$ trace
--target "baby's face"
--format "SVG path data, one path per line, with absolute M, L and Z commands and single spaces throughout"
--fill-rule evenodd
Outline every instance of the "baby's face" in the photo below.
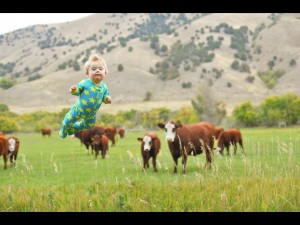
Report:
M 92 62 L 89 68 L 88 73 L 89 78 L 95 83 L 98 84 L 100 84 L 102 80 L 103 80 L 106 75 L 106 71 L 104 66 L 103 63 L 99 62 Z

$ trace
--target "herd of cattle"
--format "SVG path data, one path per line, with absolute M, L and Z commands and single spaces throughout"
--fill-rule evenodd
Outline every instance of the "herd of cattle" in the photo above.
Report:
M 177 173 L 178 160 L 181 156 L 182 158 L 183 173 L 186 174 L 187 155 L 191 155 L 195 156 L 204 152 L 206 157 L 206 162 L 205 166 L 210 168 L 213 160 L 213 149 L 223 155 L 224 147 L 227 151 L 227 155 L 229 155 L 229 148 L 231 144 L 234 148 L 234 154 L 236 154 L 238 144 L 240 145 L 243 155 L 244 153 L 242 136 L 239 129 L 224 130 L 223 128 L 216 128 L 211 122 L 201 122 L 193 124 L 184 125 L 180 122 L 176 122 L 170 121 L 163 123 L 158 123 L 157 126 L 165 131 L 165 137 L 174 162 L 174 173 Z M 88 153 L 90 146 L 92 154 L 95 152 L 95 158 L 96 160 L 101 150 L 102 159 L 104 159 L 109 149 L 109 139 L 111 142 L 111 146 L 115 146 L 116 142 L 117 134 L 119 134 L 120 138 L 124 138 L 125 134 L 125 128 L 117 128 L 114 126 L 104 127 L 97 125 L 89 130 L 84 130 L 77 133 L 75 135 L 86 148 Z M 143 160 L 143 172 L 149 167 L 149 161 L 151 157 L 154 171 L 157 172 L 156 159 L 161 147 L 161 141 L 159 137 L 156 133 L 149 131 L 142 137 L 138 137 L 137 140 L 141 142 L 141 153 Z M 4 162 L 4 169 L 7 169 L 7 162 L 9 157 L 12 164 L 15 167 L 20 141 L 14 136 L 6 138 L 4 134 L 0 131 L 0 156 L 3 156 Z M 45 128 L 41 130 L 42 136 L 46 135 L 51 136 L 51 128 Z M 217 148 L 214 148 L 215 140 L 217 141 Z

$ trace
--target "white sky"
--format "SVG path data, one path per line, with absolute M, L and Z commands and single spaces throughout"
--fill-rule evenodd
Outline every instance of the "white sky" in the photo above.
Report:
M 94 13 L 0 13 L 0 35 L 6 33 L 22 28 L 24 28 L 28 26 L 40 24 L 44 24 L 61 23 L 68 22 L 82 18 L 90 15 Z

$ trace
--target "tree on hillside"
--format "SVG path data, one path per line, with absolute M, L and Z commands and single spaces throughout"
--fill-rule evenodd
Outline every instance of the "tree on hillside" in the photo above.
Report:
M 198 117 L 196 113 L 194 108 L 192 107 L 183 107 L 176 113 L 175 118 L 176 121 L 180 121 L 184 124 L 189 124 L 198 122 Z
M 18 131 L 18 128 L 17 123 L 14 118 L 9 117 L 5 116 L 0 116 L 0 131 L 4 132 L 5 133 L 10 133 Z
M 236 107 L 233 112 L 233 116 L 236 120 L 237 122 L 241 123 L 247 127 L 251 127 L 259 125 L 259 120 L 258 109 L 252 105 L 250 101 L 247 101 Z
M 273 126 L 278 124 L 279 122 L 284 121 L 289 125 L 296 124 L 298 120 L 299 122 L 300 116 L 300 98 L 294 93 L 290 93 L 280 96 L 273 96 L 266 98 L 262 104 L 260 105 L 261 113 L 262 120 L 264 121 L 266 125 Z
M 0 81 L 0 88 L 4 89 L 8 89 L 16 84 L 17 82 L 16 80 L 8 78 L 2 78 Z
M 209 121 L 216 125 L 219 125 L 226 114 L 226 110 L 225 105 L 224 103 L 220 101 L 216 101 L 216 100 L 211 91 L 209 87 L 205 86 L 203 86 L 200 91 L 199 93 L 193 101 L 192 99 L 192 105 L 198 116 L 199 121 Z
M 5 104 L 1 104 L 0 102 L 0 112 L 8 112 L 9 111 L 9 107 Z
M 118 71 L 121 72 L 125 69 L 124 68 L 122 64 L 118 64 Z

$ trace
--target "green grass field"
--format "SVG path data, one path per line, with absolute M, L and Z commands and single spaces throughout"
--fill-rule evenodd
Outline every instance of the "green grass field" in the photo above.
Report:
M 127 132 L 124 139 L 119 139 L 115 147 L 110 147 L 107 157 L 103 160 L 100 155 L 96 161 L 94 155 L 86 154 L 85 146 L 80 146 L 79 139 L 68 137 L 63 140 L 59 138 L 57 132 L 53 132 L 52 137 L 43 137 L 39 134 L 14 134 L 21 140 L 16 169 L 9 166 L 7 170 L 3 170 L 3 160 L 1 156 L 0 165 L 0 211 L 43 212 L 49 211 L 122 212 L 156 212 L 215 211 L 234 212 L 238 211 L 263 212 L 300 211 L 300 128 L 268 129 L 259 129 L 242 129 L 246 156 L 242 155 L 238 147 L 237 155 L 223 156 L 215 155 L 212 169 L 204 170 L 205 155 L 189 156 L 187 163 L 187 175 L 182 175 L 181 157 L 179 161 L 178 174 L 173 174 L 173 162 L 162 131 L 157 132 L 162 142 L 162 148 L 158 156 L 158 173 L 154 172 L 150 161 L 150 167 L 144 174 L 142 170 L 142 159 L 140 151 L 140 143 L 136 137 L 142 137 L 145 132 Z

